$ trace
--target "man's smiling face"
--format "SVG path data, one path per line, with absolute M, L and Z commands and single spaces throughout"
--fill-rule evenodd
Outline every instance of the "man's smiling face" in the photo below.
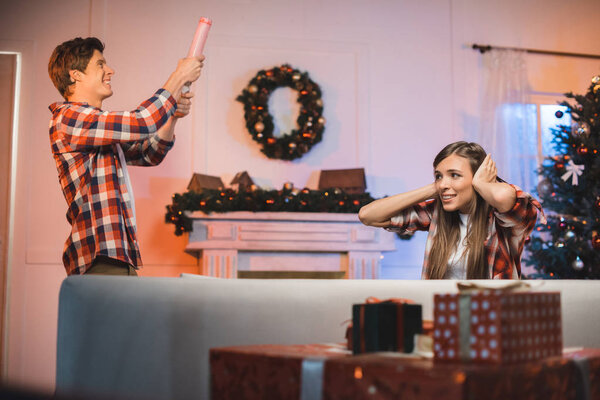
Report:
M 79 72 L 76 76 L 76 89 L 78 93 L 77 97 L 85 99 L 91 105 L 100 108 L 103 100 L 111 96 L 113 93 L 111 85 L 111 79 L 114 74 L 114 70 L 107 65 L 102 53 L 95 49 L 94 52 L 84 72 Z

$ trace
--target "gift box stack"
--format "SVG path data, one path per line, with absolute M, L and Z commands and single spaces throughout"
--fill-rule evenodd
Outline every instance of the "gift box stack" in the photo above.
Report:
M 600 349 L 585 349 L 563 354 L 560 293 L 525 292 L 502 290 L 477 289 L 451 294 L 439 294 L 434 297 L 433 350 L 429 357 L 413 348 L 413 340 L 422 332 L 421 306 L 402 299 L 380 301 L 371 297 L 363 304 L 353 305 L 352 344 L 347 351 L 343 345 L 261 345 L 211 349 L 211 393 L 213 399 L 346 399 L 486 399 L 490 400 L 519 399 L 600 399 Z
M 485 363 L 511 363 L 537 360 L 562 354 L 562 335 L 560 293 L 513 292 L 500 290 L 476 290 L 454 294 L 439 294 L 434 296 L 434 357 L 436 361 L 455 361 Z

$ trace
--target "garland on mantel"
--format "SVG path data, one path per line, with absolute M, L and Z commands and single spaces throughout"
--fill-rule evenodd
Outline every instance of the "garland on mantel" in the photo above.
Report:
M 324 190 L 312 190 L 305 188 L 299 191 L 294 188 L 292 184 L 286 183 L 281 190 L 266 190 L 259 188 L 254 188 L 238 192 L 231 189 L 217 190 L 205 189 L 200 193 L 191 191 L 181 194 L 176 193 L 172 197 L 172 204 L 166 206 L 165 222 L 175 224 L 175 235 L 180 236 L 184 233 L 192 231 L 192 220 L 189 216 L 190 212 L 201 211 L 207 214 L 214 212 L 222 213 L 236 211 L 269 212 L 316 212 L 339 213 L 358 213 L 361 207 L 375 200 L 369 193 L 357 194 L 349 194 L 338 188 L 332 188 Z M 410 240 L 414 234 L 409 232 L 397 232 L 397 236 L 403 240 Z
M 217 190 L 205 189 L 200 193 L 190 191 L 172 196 L 172 204 L 166 206 L 165 222 L 175 224 L 175 234 L 179 236 L 192 230 L 192 221 L 186 212 L 201 211 L 205 213 L 217 212 L 221 213 L 234 211 L 271 212 L 316 212 L 339 213 L 358 213 L 361 207 L 374 200 L 369 193 L 359 194 L 349 194 L 338 188 L 333 188 L 325 190 L 311 190 L 307 188 L 297 191 L 291 184 L 287 184 L 280 190 L 265 190 L 259 188 L 236 192 L 232 189 Z

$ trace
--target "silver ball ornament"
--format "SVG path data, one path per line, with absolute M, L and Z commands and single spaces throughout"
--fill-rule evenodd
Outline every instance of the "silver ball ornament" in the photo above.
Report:
M 537 186 L 537 190 L 540 195 L 547 195 L 551 193 L 553 189 L 553 187 L 552 182 L 548 179 L 543 179 Z
M 581 260 L 579 256 L 577 256 L 577 258 L 573 261 L 572 266 L 573 269 L 579 271 L 583 269 L 585 265 L 584 264 L 582 260 Z

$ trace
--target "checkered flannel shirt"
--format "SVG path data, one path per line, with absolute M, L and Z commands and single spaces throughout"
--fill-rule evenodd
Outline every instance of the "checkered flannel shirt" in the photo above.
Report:
M 173 145 L 173 141 L 164 141 L 154 134 L 176 111 L 176 101 L 166 89 L 159 89 L 152 97 L 141 103 L 137 109 L 129 112 L 107 112 L 86 103 L 68 102 L 54 103 L 48 107 L 52 113 L 49 130 L 52 151 L 58 171 L 59 179 L 68 207 L 66 217 L 71 226 L 71 232 L 64 246 L 63 261 L 68 275 L 85 273 L 97 255 L 102 255 L 123 261 L 135 267 L 141 266 L 141 259 L 136 237 L 136 229 L 130 196 L 125 180 L 125 165 L 121 165 L 117 145 L 121 146 L 128 165 L 150 166 L 159 164 Z
M 535 226 L 538 210 L 543 213 L 540 203 L 528 194 L 516 186 L 512 185 L 516 192 L 516 202 L 512 209 L 502 214 L 494 208 L 490 213 L 488 223 L 488 234 L 484 244 L 486 258 L 490 275 L 494 279 L 519 279 L 521 275 L 521 256 L 526 239 Z M 435 199 L 423 202 L 407 208 L 391 219 L 391 225 L 385 229 L 396 232 L 413 232 L 417 230 L 428 231 L 422 274 L 422 279 L 428 279 L 427 273 L 428 259 L 437 229 L 438 213 L 435 209 Z

